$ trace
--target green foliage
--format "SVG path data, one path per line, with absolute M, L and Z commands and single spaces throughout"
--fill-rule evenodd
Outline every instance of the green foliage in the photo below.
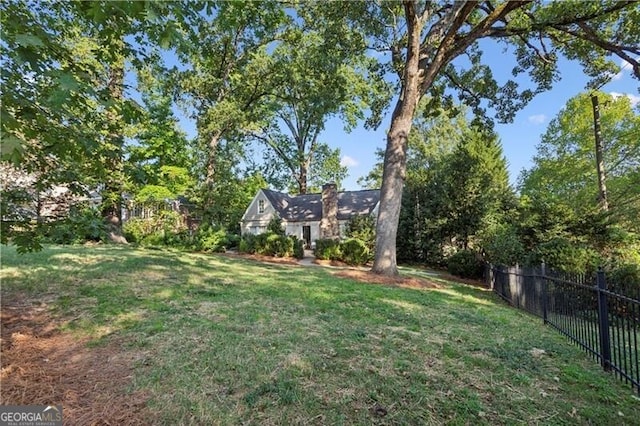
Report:
M 340 241 L 333 239 L 319 239 L 315 242 L 316 244 L 314 254 L 317 259 L 324 260 L 340 260 L 341 258 Z
M 254 254 L 256 251 L 256 246 L 257 240 L 256 235 L 252 234 L 246 234 L 242 236 L 239 244 L 238 249 L 240 253 Z
M 340 163 L 341 157 L 339 149 L 332 149 L 328 144 L 318 139 L 328 119 L 336 116 L 342 119 L 347 131 L 355 127 L 356 123 L 364 119 L 364 113 L 380 97 L 389 92 L 388 85 L 374 69 L 375 62 L 366 53 L 361 39 L 351 39 L 343 27 L 339 30 L 343 37 L 332 36 L 325 26 L 318 26 L 317 16 L 312 12 L 314 8 L 299 7 L 296 11 L 297 19 L 289 23 L 286 29 L 287 41 L 276 46 L 271 56 L 271 80 L 267 79 L 263 84 L 273 84 L 272 95 L 269 100 L 270 113 L 279 118 L 262 127 L 259 132 L 254 132 L 255 139 L 268 148 L 265 174 L 280 181 L 282 189 L 291 189 L 300 194 L 319 189 L 326 182 L 340 183 L 347 175 L 347 168 Z
M 517 233 L 517 229 L 514 226 L 505 224 L 495 224 L 482 231 L 479 236 L 479 244 L 483 251 L 484 255 L 486 261 L 495 265 L 511 266 L 522 262 L 524 258 L 525 249 Z
M 570 273 L 589 273 L 595 271 L 601 262 L 601 258 L 596 251 L 584 245 L 574 243 L 564 238 L 555 238 L 547 242 L 537 245 L 527 258 L 527 264 L 536 265 L 543 262 L 552 269 Z
M 289 236 L 271 231 L 266 232 L 258 235 L 248 234 L 243 235 L 238 247 L 239 253 L 258 254 L 266 256 L 283 257 L 291 257 L 302 258 L 304 254 L 302 246 L 302 241 L 293 236 Z
M 484 263 L 481 259 L 478 253 L 471 250 L 461 250 L 452 255 L 448 260 L 447 269 L 450 274 L 466 278 L 479 279 L 483 277 L 484 271 Z
M 352 217 L 347 223 L 345 233 L 346 237 L 357 239 L 363 242 L 372 256 L 375 249 L 375 218 L 370 215 L 358 215 Z
M 263 176 L 257 173 L 252 174 L 245 177 L 239 177 L 234 174 L 234 165 L 226 162 L 218 167 L 215 178 L 216 182 L 211 188 L 201 187 L 199 193 L 200 197 L 196 200 L 199 205 L 204 205 L 203 218 L 219 226 L 223 226 L 231 232 L 240 233 L 240 221 L 247 207 L 260 188 L 266 188 L 268 185 Z M 212 204 L 206 205 L 204 199 L 209 199 Z
M 124 235 L 127 241 L 148 246 L 167 245 L 165 246 L 188 247 L 191 245 L 191 238 L 179 213 L 172 211 L 161 211 L 151 218 L 146 219 L 140 218 L 133 218 L 125 222 L 123 226 Z
M 142 203 L 146 203 L 163 202 L 164 200 L 171 199 L 176 196 L 168 188 L 164 186 L 154 185 L 145 185 L 138 191 L 135 196 L 135 200 Z
M 224 228 L 206 227 L 202 227 L 195 233 L 193 247 L 196 251 L 212 252 L 225 252 L 230 245 L 230 237 Z
M 279 216 L 275 215 L 269 222 L 267 225 L 267 232 L 271 232 L 275 234 L 284 236 L 285 234 L 285 229 L 283 225 L 282 224 L 282 220 Z
M 297 259 L 303 259 L 304 257 L 304 241 L 299 239 L 296 237 L 292 237 L 294 242 L 293 252 L 293 256 Z
M 635 263 L 633 264 L 623 264 L 618 266 L 606 275 L 608 289 L 634 298 L 640 297 L 640 263 Z
M 76 230 L 76 233 L 86 241 L 101 241 L 106 239 L 106 233 L 104 221 L 100 214 L 97 210 L 90 208 L 83 208 L 79 210 L 73 209 L 68 219 Z
M 457 249 L 477 246 L 479 235 L 489 218 L 501 223 L 515 203 L 514 191 L 509 187 L 507 169 L 501 146 L 495 135 L 477 129 L 466 119 L 466 111 L 462 108 L 463 114 L 455 114 L 451 111 L 444 111 L 436 116 L 420 116 L 415 119 L 407 155 L 407 177 L 404 186 L 397 241 L 397 253 L 399 261 L 420 262 L 438 266 L 445 265 L 448 253 Z M 426 114 L 426 103 L 422 102 L 421 107 Z
M 350 265 L 363 265 L 373 258 L 366 243 L 356 238 L 350 238 L 341 242 L 339 247 L 340 255 L 340 260 L 341 260 Z
M 564 211 L 560 215 L 575 221 L 597 210 L 598 189 L 593 128 L 593 115 L 590 94 L 583 93 L 569 100 L 567 104 L 550 123 L 538 146 L 533 168 L 523 173 L 520 178 L 520 192 L 540 205 L 551 205 Z M 608 213 L 613 221 L 628 230 L 638 232 L 640 225 L 636 219 L 640 214 L 640 140 L 636 136 L 640 131 L 640 116 L 634 110 L 628 98 L 624 96 L 615 98 L 604 92 L 595 92 L 601 104 L 601 131 L 606 142 L 603 157 L 607 180 L 607 191 L 610 208 Z

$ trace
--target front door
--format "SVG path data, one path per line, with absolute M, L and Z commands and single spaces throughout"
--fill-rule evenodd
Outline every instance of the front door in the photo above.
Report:
M 303 226 L 303 239 L 305 248 L 309 249 L 311 246 L 311 231 L 310 226 Z

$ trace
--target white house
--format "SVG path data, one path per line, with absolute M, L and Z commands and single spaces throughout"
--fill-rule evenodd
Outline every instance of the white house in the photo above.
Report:
M 323 186 L 321 194 L 309 194 L 294 196 L 267 189 L 260 189 L 246 210 L 241 221 L 241 234 L 259 234 L 265 232 L 269 221 L 276 216 L 281 218 L 286 234 L 296 236 L 304 241 L 308 248 L 313 241 L 322 238 L 339 238 L 343 233 L 347 223 L 352 217 L 359 215 L 377 215 L 380 196 L 380 190 L 368 190 L 337 192 L 336 184 L 327 184 Z

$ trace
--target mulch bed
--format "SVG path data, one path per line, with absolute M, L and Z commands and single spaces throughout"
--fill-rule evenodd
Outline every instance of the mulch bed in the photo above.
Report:
M 333 274 L 340 277 L 347 278 L 369 284 L 379 284 L 405 288 L 420 289 L 435 289 L 442 288 L 442 286 L 438 284 L 428 280 L 420 278 L 404 276 L 390 277 L 380 275 L 367 271 L 352 269 L 347 269 L 333 272 Z
M 2 384 L 0 394 L 0 405 L 63 405 L 63 421 L 65 425 L 119 425 L 148 424 L 150 417 L 146 407 L 147 395 L 138 392 L 128 393 L 127 389 L 131 382 L 134 362 L 140 357 L 140 353 L 124 350 L 116 341 L 103 346 L 88 348 L 88 338 L 79 338 L 60 330 L 61 322 L 52 317 L 46 304 L 32 305 L 26 302 L 12 300 L 10 305 L 3 305 L 0 315 L 1 327 L 1 361 L 0 380 Z
M 293 265 L 297 265 L 299 264 L 297 259 L 289 258 L 281 258 L 277 257 L 267 256 L 256 254 L 239 253 L 231 252 L 227 252 L 225 253 L 220 253 L 221 255 L 231 257 L 247 259 L 253 260 L 265 263 L 284 264 Z

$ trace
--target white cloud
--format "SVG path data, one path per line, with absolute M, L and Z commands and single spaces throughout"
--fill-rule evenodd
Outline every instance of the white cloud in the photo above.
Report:
M 535 114 L 537 115 L 532 115 L 528 117 L 528 121 L 533 124 L 537 124 L 536 125 L 545 123 L 546 119 L 547 119 L 546 115 L 542 114 Z
M 631 102 L 631 105 L 634 107 L 640 103 L 640 96 L 638 95 L 626 93 L 612 92 L 610 92 L 610 95 L 615 99 L 624 96 L 628 97 Z
M 340 161 L 341 166 L 350 168 L 358 166 L 358 161 L 349 156 L 345 155 L 343 155 Z

